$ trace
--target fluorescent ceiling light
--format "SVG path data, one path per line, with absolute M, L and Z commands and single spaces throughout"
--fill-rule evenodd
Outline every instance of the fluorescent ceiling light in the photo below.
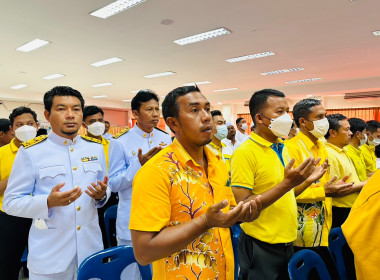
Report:
M 226 35 L 232 33 L 228 30 L 224 28 L 220 28 L 206 32 L 194 35 L 180 39 L 173 41 L 175 43 L 180 45 L 184 45 L 201 41 L 205 40 L 210 39 L 224 35 Z
M 206 81 L 201 81 L 203 82 L 199 82 L 187 83 L 183 84 L 183 86 L 192 86 L 196 84 L 196 85 L 200 85 L 209 84 L 212 82 Z
M 219 105 L 220 105 L 224 104 L 221 102 L 216 103 Z
M 131 102 L 131 100 L 122 100 L 122 102 Z
M 90 65 L 97 67 L 99 67 L 114 63 L 122 61 L 125 61 L 122 59 L 117 57 L 113 57 L 108 59 L 107 59 L 93 63 Z
M 90 14 L 90 15 L 101 18 L 105 19 L 135 6 L 145 1 L 146 0 L 118 0 L 91 13 Z
M 99 98 L 105 98 L 109 96 L 105 95 L 99 95 L 97 96 L 93 96 L 91 97 L 96 99 Z
M 48 80 L 50 80 L 58 78 L 65 76 L 66 75 L 60 74 L 54 74 L 50 75 L 43 77 L 43 79 Z
M 165 72 L 154 74 L 143 76 L 146 78 L 152 78 L 165 76 L 177 74 L 175 72 L 167 71 L 169 72 Z
M 254 54 L 243 56 L 227 59 L 226 61 L 230 63 L 242 61 L 253 59 L 265 57 L 275 55 L 275 53 L 271 51 L 267 51 L 269 52 L 266 52 Z
M 376 36 L 380 36 L 380 30 L 376 31 L 373 31 L 373 35 Z
M 16 50 L 25 52 L 29 52 L 44 46 L 50 43 L 51 42 L 39 39 L 36 39 L 23 45 L 17 48 Z
M 288 81 L 284 83 L 291 84 L 295 83 L 310 82 L 315 81 L 323 79 L 324 78 L 309 78 L 311 79 L 306 79 L 300 80 Z
M 214 92 L 218 92 L 229 91 L 238 90 L 238 88 L 226 88 L 228 89 L 224 89 L 214 90 Z
M 130 93 L 138 93 L 140 91 L 136 90 L 134 91 L 130 91 Z
M 17 84 L 19 85 L 12 86 L 11 89 L 19 89 L 23 88 L 27 86 L 26 84 Z
M 260 74 L 265 76 L 267 75 L 271 75 L 285 73 L 291 72 L 304 70 L 304 68 L 300 67 L 296 68 L 292 68 L 288 69 L 276 70 L 262 73 Z
M 112 83 L 102 83 L 93 85 L 91 86 L 95 87 L 101 87 L 113 85 Z

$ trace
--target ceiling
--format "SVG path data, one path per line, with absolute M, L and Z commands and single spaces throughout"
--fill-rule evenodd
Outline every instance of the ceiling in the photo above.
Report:
M 315 1 L 237 0 L 233 1 L 207 0 L 149 0 L 107 19 L 93 17 L 88 14 L 108 4 L 113 0 L 48 1 L 44 0 L 0 1 L 0 100 L 42 101 L 43 93 L 57 85 L 68 85 L 81 91 L 88 103 L 100 103 L 107 107 L 126 108 L 129 104 L 120 101 L 134 97 L 130 91 L 148 88 L 155 90 L 162 97 L 171 90 L 185 83 L 210 80 L 211 84 L 199 86 L 211 102 L 237 103 L 248 99 L 254 91 L 264 88 L 276 88 L 291 96 L 342 94 L 346 92 L 380 90 L 380 36 L 374 36 L 372 32 L 380 29 L 380 0 L 325 0 Z M 192 44 L 182 46 L 175 44 L 174 40 L 225 26 L 232 34 Z M 51 41 L 49 45 L 28 53 L 20 52 L 16 48 L 36 38 Z M 225 59 L 272 50 L 277 55 L 228 64 Z M 112 57 L 119 57 L 125 61 L 97 68 L 89 64 Z M 303 66 L 303 71 L 264 76 L 259 73 Z M 148 79 L 143 76 L 172 70 L 176 75 Z M 309 78 L 324 78 L 318 81 L 286 85 L 286 81 L 299 80 Z M 61 72 L 65 77 L 53 80 L 45 80 L 41 77 Z M 95 88 L 91 85 L 111 81 L 112 86 Z M 15 91 L 9 87 L 23 83 L 29 86 Z M 219 93 L 212 91 L 227 88 L 238 88 L 238 90 Z M 166 18 L 174 22 L 169 25 L 160 24 Z M 91 99 L 98 95 L 109 95 L 104 99 Z

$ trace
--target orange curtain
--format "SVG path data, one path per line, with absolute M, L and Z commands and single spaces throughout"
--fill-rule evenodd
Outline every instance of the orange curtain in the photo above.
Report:
M 327 109 L 326 111 L 328 115 L 331 114 L 341 114 L 347 117 L 348 118 L 359 118 L 364 120 L 365 121 L 373 120 L 380 121 L 380 110 L 379 106 L 374 108 L 360 108 L 340 109 Z
M 246 120 L 248 127 L 247 134 L 250 134 L 251 132 L 251 126 L 253 122 L 252 119 L 251 115 L 248 113 L 246 114 L 237 114 L 237 117 L 240 118 L 244 118 Z M 236 126 L 236 122 L 234 125 Z

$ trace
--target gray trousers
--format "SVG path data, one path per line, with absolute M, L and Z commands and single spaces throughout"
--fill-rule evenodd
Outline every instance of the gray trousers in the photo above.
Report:
M 270 244 L 253 238 L 242 231 L 239 237 L 238 254 L 240 267 L 239 280 L 248 280 L 252 279 L 257 280 L 266 280 L 289 279 L 288 270 L 288 263 L 294 252 L 292 243 Z

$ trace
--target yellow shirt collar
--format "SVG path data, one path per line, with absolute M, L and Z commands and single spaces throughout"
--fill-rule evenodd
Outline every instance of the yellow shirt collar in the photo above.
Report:
M 10 143 L 10 148 L 13 153 L 18 153 L 16 152 L 20 149 L 16 146 L 15 142 L 15 138 L 13 138 Z
M 190 161 L 192 161 L 195 166 L 199 166 L 199 164 L 195 162 L 193 158 L 189 155 L 185 149 L 176 138 L 175 138 L 173 142 L 173 149 L 176 155 L 178 160 L 182 166 L 184 166 Z M 204 150 L 208 163 L 209 166 L 215 166 L 218 162 L 220 160 L 220 156 L 215 154 L 211 149 L 206 146 L 204 146 Z
M 268 141 L 260 136 L 253 132 L 251 132 L 250 138 L 255 142 L 256 142 L 261 145 L 266 147 L 270 147 L 274 144 L 277 144 L 272 142 Z M 276 143 L 283 143 L 283 140 L 280 138 L 278 138 L 278 142 Z
M 346 145 L 344 148 L 343 146 L 343 149 L 340 148 L 335 145 L 328 142 L 327 141 L 325 145 L 331 148 L 332 148 L 340 153 L 346 153 L 347 151 Z

